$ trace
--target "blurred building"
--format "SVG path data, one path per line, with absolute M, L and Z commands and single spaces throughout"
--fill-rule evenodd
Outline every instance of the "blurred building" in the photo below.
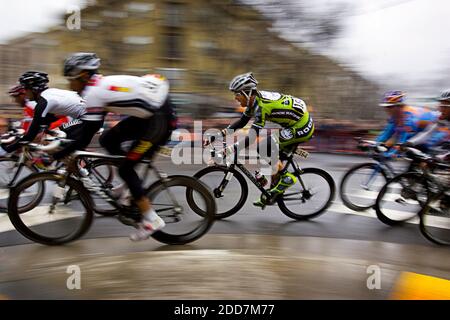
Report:
M 271 31 L 271 23 L 253 8 L 232 0 L 152 0 L 146 1 L 96 0 L 81 11 L 81 29 L 69 30 L 66 25 L 67 15 L 59 25 L 43 33 L 34 33 L 14 40 L 0 47 L 0 90 L 4 93 L 25 69 L 38 69 L 50 73 L 52 86 L 65 87 L 67 83 L 62 76 L 62 61 L 68 53 L 77 51 L 96 52 L 102 59 L 102 74 L 130 74 L 141 75 L 155 72 L 165 74 L 170 80 L 175 99 L 179 106 L 179 113 L 189 114 L 194 118 L 207 117 L 216 112 L 224 112 L 236 108 L 233 98 L 227 90 L 230 79 L 238 73 L 253 71 L 260 84 L 260 89 L 281 91 L 303 98 L 312 107 L 315 118 L 340 119 L 373 119 L 382 116 L 374 107 L 378 99 L 378 88 L 367 80 L 324 56 L 313 54 L 307 50 L 295 46 Z M 2 93 L 0 103 L 4 109 L 11 103 L 7 95 Z

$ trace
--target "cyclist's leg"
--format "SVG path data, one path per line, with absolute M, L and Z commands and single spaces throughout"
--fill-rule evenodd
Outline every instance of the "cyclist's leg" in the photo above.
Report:
M 110 129 L 105 131 L 100 137 L 99 140 L 100 145 L 107 150 L 110 154 L 117 155 L 126 155 L 127 152 L 123 150 L 121 144 L 126 141 L 134 141 L 140 138 L 146 130 L 145 125 L 149 120 L 133 117 L 127 117 Z
M 159 147 L 167 141 L 168 135 L 167 124 L 164 117 L 156 114 L 149 119 L 152 121 L 138 121 L 143 119 L 135 118 L 139 120 L 135 122 L 135 127 L 142 127 L 142 136 L 134 142 L 127 154 L 125 160 L 119 168 L 119 174 L 127 184 L 133 197 L 137 201 L 140 199 L 146 199 L 141 180 L 133 168 L 145 157 L 152 157 Z
M 144 157 L 153 156 L 158 147 L 165 143 L 170 136 L 168 133 L 169 129 L 167 118 L 163 113 L 156 113 L 149 119 L 142 119 L 136 118 L 132 121 L 136 127 L 140 127 L 140 132 L 142 132 L 142 136 L 136 139 L 126 156 L 126 158 L 119 168 L 119 174 L 128 186 L 133 197 L 143 216 L 143 219 L 137 232 L 131 235 L 131 240 L 142 240 L 147 238 L 155 231 L 164 227 L 165 223 L 156 213 L 153 209 L 149 200 L 146 196 L 141 181 L 134 168 Z
M 271 188 L 269 192 L 273 197 L 273 199 L 286 191 L 286 189 L 295 184 L 297 180 L 296 176 L 286 170 L 281 172 L 280 171 L 283 167 L 283 162 L 285 159 L 284 155 L 293 152 L 299 144 L 310 140 L 314 131 L 314 126 L 312 123 L 306 131 L 305 128 L 285 128 L 280 131 L 279 140 L 279 157 L 278 166 L 276 172 L 272 177 Z M 259 206 L 264 208 L 268 200 L 262 195 L 260 199 L 253 203 L 255 206 Z
M 84 150 L 90 143 L 95 134 L 103 125 L 103 120 L 95 121 L 91 121 L 77 119 L 63 125 L 59 128 L 66 133 L 67 139 L 74 140 L 65 145 L 63 149 L 53 154 L 53 159 L 59 160 L 69 155 L 77 150 Z
M 296 150 L 299 144 L 309 141 L 312 137 L 314 130 L 314 126 L 313 124 L 307 132 L 302 128 L 289 128 L 283 129 L 280 133 L 280 159 L 285 161 L 284 156 L 285 154 L 289 154 Z M 280 172 L 280 177 L 274 187 L 269 191 L 273 194 L 280 194 L 285 192 L 285 190 L 296 183 L 297 179 L 295 175 L 285 170 L 284 172 Z

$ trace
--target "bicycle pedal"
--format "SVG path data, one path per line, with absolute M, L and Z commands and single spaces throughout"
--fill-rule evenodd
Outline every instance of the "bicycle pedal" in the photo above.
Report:
M 253 205 L 256 207 L 258 207 L 262 209 L 260 210 L 264 210 L 266 206 L 267 205 L 258 202 L 254 202 Z
M 140 221 L 140 220 L 138 221 L 133 217 L 126 216 L 122 214 L 119 214 L 118 216 L 118 220 L 122 223 L 126 225 L 131 226 L 137 228 Z

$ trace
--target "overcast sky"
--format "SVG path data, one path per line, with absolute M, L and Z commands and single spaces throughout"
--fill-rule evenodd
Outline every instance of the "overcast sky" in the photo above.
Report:
M 325 11 L 336 2 L 343 2 L 348 3 L 351 9 L 344 19 L 344 29 L 342 35 L 327 49 L 328 53 L 351 65 L 362 73 L 369 77 L 385 83 L 409 86 L 439 86 L 450 80 L 450 43 L 447 39 L 450 32 L 450 1 L 445 0 L 305 0 L 310 2 L 314 10 Z M 47 27 L 58 23 L 59 15 L 67 10 L 69 5 L 86 3 L 87 0 L 2 0 L 2 9 L 0 13 L 0 43 L 28 31 L 43 31 Z

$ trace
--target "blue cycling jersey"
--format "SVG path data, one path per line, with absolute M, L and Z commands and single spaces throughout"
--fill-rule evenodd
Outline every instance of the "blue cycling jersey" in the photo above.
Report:
M 410 138 L 419 132 L 421 132 L 430 123 L 437 121 L 439 114 L 426 108 L 416 108 L 408 106 L 403 107 L 401 118 L 396 120 L 392 116 L 388 121 L 388 123 L 381 134 L 377 137 L 376 141 L 380 143 L 385 142 L 391 138 L 395 138 L 396 142 L 400 144 L 405 143 Z

